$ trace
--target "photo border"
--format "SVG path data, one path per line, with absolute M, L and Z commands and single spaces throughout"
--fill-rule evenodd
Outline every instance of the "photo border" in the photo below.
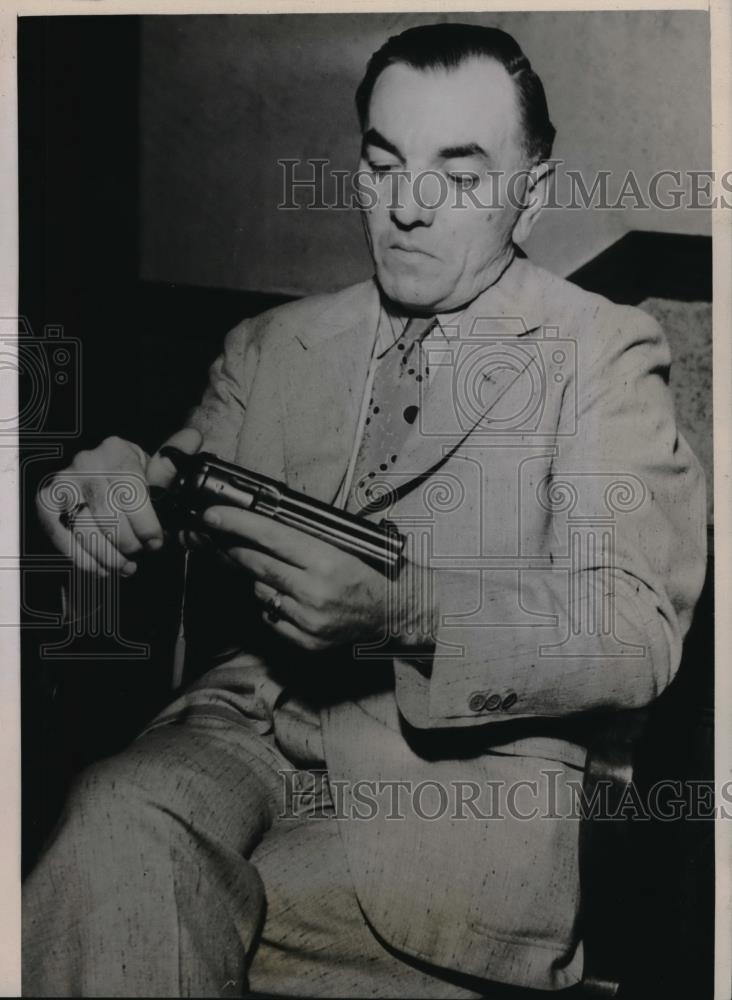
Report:
M 254 0 L 188 0 L 15 0 L 0 9 L 0 301 L 0 316 L 18 315 L 18 180 L 17 157 L 17 18 L 28 16 L 191 14 L 244 14 L 410 12 L 473 12 L 697 10 L 710 12 L 712 91 L 712 166 L 717 178 L 732 164 L 732 129 L 729 116 L 732 105 L 732 5 L 726 0 L 668 0 L 664 3 L 630 0 L 620 3 L 567 0 L 551 4 L 515 0 L 467 2 L 448 0 L 421 0 L 414 2 L 295 0 L 265 3 Z M 732 776 L 732 677 L 728 668 L 732 646 L 732 615 L 725 602 L 729 595 L 732 564 L 732 291 L 732 213 L 720 208 L 712 210 L 713 256 L 713 385 L 714 411 L 715 606 L 720 609 L 715 628 L 715 770 L 717 787 Z M 0 628 L 0 760 L 0 800 L 5 806 L 0 836 L 0 996 L 20 995 L 20 647 L 18 630 Z M 716 833 L 715 998 L 726 1000 L 732 995 L 732 825 L 718 819 Z M 18 441 L 6 436 L 0 448 L 0 544 L 4 559 L 19 556 Z M 20 595 L 18 574 L 2 573 L 0 583 L 0 620 L 17 619 Z M 5 407 L 19 405 L 16 395 L 3 401 Z M 715 195 L 722 196 L 719 178 Z

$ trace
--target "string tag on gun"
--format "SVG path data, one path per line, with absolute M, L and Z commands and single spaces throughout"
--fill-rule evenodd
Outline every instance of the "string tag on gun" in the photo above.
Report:
M 178 628 L 174 649 L 171 687 L 173 691 L 177 690 L 182 684 L 185 670 L 186 646 L 185 620 L 186 616 L 186 602 L 189 577 L 189 566 L 190 548 L 186 545 L 184 550 L 183 565 L 183 577 L 182 581 Z

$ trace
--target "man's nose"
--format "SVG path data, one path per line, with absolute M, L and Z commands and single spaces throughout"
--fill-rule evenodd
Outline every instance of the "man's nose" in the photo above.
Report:
M 425 173 L 403 172 L 393 192 L 390 213 L 393 221 L 399 228 L 411 228 L 416 225 L 430 225 L 439 206 L 442 193 L 438 175 L 429 172 Z

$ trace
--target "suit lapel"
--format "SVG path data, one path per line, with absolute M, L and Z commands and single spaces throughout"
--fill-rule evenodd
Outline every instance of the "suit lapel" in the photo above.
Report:
M 408 492 L 411 479 L 417 479 L 448 455 L 476 428 L 488 429 L 492 419 L 500 421 L 502 415 L 515 409 L 527 365 L 531 365 L 531 355 L 514 346 L 514 342 L 532 333 L 541 326 L 541 293 L 536 269 L 525 260 L 516 259 L 498 281 L 473 301 L 454 326 L 444 321 L 422 341 L 422 361 L 429 374 L 422 384 L 419 414 L 389 475 L 401 494 Z
M 400 486 L 400 493 L 457 447 L 476 425 L 485 428 L 492 413 L 504 406 L 511 410 L 511 392 L 519 380 L 522 353 L 511 349 L 512 342 L 535 331 L 541 324 L 541 272 L 525 260 L 516 258 L 501 278 L 471 303 L 456 326 L 437 327 L 424 339 L 422 356 L 430 367 L 429 380 L 423 383 L 420 411 L 389 474 L 391 484 Z M 283 417 L 284 453 L 287 482 L 291 487 L 330 503 L 336 496 L 351 456 L 366 377 L 379 318 L 380 304 L 378 289 L 373 281 L 360 284 L 339 314 L 310 329 L 303 329 L 290 339 L 280 361 L 279 385 Z
M 331 502 L 336 495 L 350 459 L 379 315 L 379 295 L 375 285 L 371 282 L 359 287 L 360 293 L 352 303 L 347 317 L 339 322 L 300 332 L 292 340 L 289 352 L 283 359 L 280 384 L 282 406 L 284 413 L 284 449 L 287 480 L 290 486 L 307 494 Z

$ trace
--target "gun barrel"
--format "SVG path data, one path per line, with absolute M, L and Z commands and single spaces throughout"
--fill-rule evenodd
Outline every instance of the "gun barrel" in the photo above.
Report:
M 173 490 L 179 504 L 194 517 L 213 504 L 225 504 L 256 512 L 321 539 L 360 558 L 384 572 L 394 570 L 399 566 L 406 540 L 388 520 L 376 524 L 349 512 L 343 511 L 293 490 L 277 481 L 223 461 L 208 452 L 186 457 L 170 447 L 160 450 L 176 464 L 178 475 Z
M 288 492 L 282 497 L 275 518 L 281 522 L 300 529 L 322 539 L 371 563 L 376 562 L 380 568 L 391 569 L 397 566 L 403 553 L 405 539 L 397 531 L 386 524 L 374 525 L 367 521 L 333 509 L 324 510 L 310 502 Z

